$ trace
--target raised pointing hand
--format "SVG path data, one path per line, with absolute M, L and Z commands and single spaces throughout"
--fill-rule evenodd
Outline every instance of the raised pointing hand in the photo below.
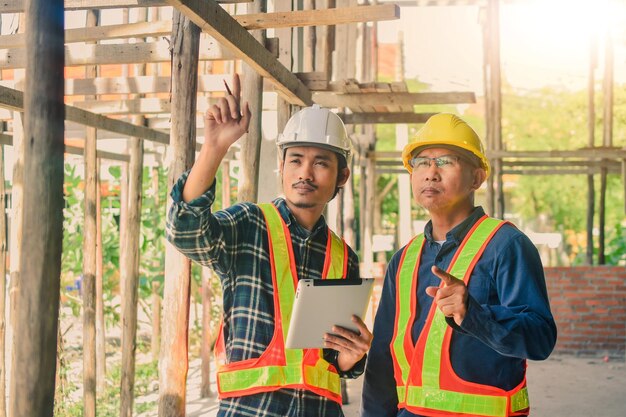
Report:
M 433 265 L 432 270 L 433 274 L 442 280 L 445 286 L 441 287 L 430 286 L 425 289 L 426 293 L 433 298 L 438 307 L 446 317 L 453 317 L 456 324 L 460 326 L 464 318 L 467 311 L 467 305 L 468 295 L 467 288 L 464 282 L 443 270 Z
M 217 147 L 226 150 L 244 134 L 248 129 L 251 117 L 251 113 L 247 102 L 246 102 L 242 113 L 240 104 L 241 98 L 241 84 L 239 75 L 235 74 L 233 78 L 233 85 L 232 94 L 226 83 L 227 95 L 219 99 L 217 103 L 211 106 L 207 111 L 205 117 L 205 143 L 209 145 L 213 148 Z

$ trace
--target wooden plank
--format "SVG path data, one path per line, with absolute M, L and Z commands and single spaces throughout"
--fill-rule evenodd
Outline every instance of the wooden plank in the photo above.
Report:
M 78 95 L 89 95 L 126 94 L 142 94 L 169 93 L 171 84 L 169 76 L 138 76 L 136 77 L 113 77 L 107 78 L 103 77 L 87 79 L 65 79 L 65 96 Z M 232 75 L 228 74 L 207 74 L 198 77 L 198 92 L 225 92 L 224 81 L 226 81 L 232 85 Z M 5 85 L 10 87 L 9 81 L 4 82 L 0 82 L 0 85 Z
M 165 0 L 64 0 L 64 6 L 65 10 L 76 10 L 99 9 L 148 7 L 169 6 Z M 2 13 L 19 13 L 24 12 L 24 8 L 25 0 L 2 0 Z M 245 3 L 251 0 L 223 0 L 219 3 Z
M 394 4 L 350 7 L 331 9 L 236 15 L 232 16 L 241 26 L 247 30 L 328 25 L 347 23 L 394 20 L 400 18 L 400 8 Z M 65 32 L 65 43 L 90 42 L 113 39 L 156 37 L 170 35 L 172 28 L 171 21 L 143 22 L 68 29 Z M 0 49 L 24 47 L 25 35 L 22 33 L 0 36 Z M 160 1 L 164 6 L 166 1 Z
M 94 113 L 106 115 L 151 114 L 166 114 L 171 112 L 171 104 L 169 99 L 149 98 L 143 98 L 141 99 L 117 100 L 101 100 L 77 101 L 73 103 L 74 106 Z M 218 98 L 211 98 L 204 96 L 198 96 L 197 101 L 196 113 L 204 114 L 210 106 L 218 102 Z M 262 107 L 263 110 L 276 110 L 275 104 L 275 100 Z M 203 121 L 201 121 L 200 126 L 203 126 Z M 264 94 L 265 97 L 270 94 Z
M 167 41 L 158 41 L 151 43 L 121 44 L 91 45 L 69 45 L 65 47 L 65 66 L 117 64 L 151 63 L 170 62 L 171 58 Z M 214 39 L 205 39 L 200 49 L 200 61 L 227 60 L 235 59 L 236 55 L 222 48 Z M 23 68 L 25 64 L 26 49 L 21 48 L 0 49 L 0 67 L 4 69 L 10 69 Z M 268 56 L 272 56 L 268 49 L 257 47 Z
M 471 92 L 452 92 L 438 93 L 434 92 L 420 93 L 368 93 L 346 94 L 338 94 L 327 92 L 315 92 L 313 95 L 313 101 L 323 107 L 333 108 L 342 107 L 357 108 L 367 106 L 373 106 L 383 102 L 392 105 L 401 105 L 452 104 L 475 103 L 475 95 Z
M 145 22 L 110 25 L 69 29 L 65 30 L 65 44 L 80 42 L 94 42 L 103 40 L 168 36 L 171 34 L 171 21 L 158 21 L 154 22 Z M 24 47 L 25 41 L 25 36 L 23 33 L 0 36 L 0 49 L 15 48 L 19 48 Z
M 119 154 L 107 151 L 97 150 L 97 158 L 117 161 L 128 162 L 129 160 L 129 156 L 125 154 Z M 84 154 L 84 148 L 82 147 L 64 144 L 64 153 L 69 154 L 83 156 Z M 13 146 L 13 138 L 11 135 L 0 133 L 0 144 L 3 145 Z
M 594 159 L 618 159 L 616 160 L 626 159 L 626 150 L 621 148 L 615 147 L 613 148 L 604 148 L 584 149 L 565 151 L 492 151 L 492 154 L 488 154 L 487 157 L 502 158 L 579 158 L 587 160 Z M 396 158 L 400 159 L 401 155 L 401 151 L 376 151 L 374 152 L 368 152 L 367 156 L 378 159 L 383 158 Z
M 383 124 L 387 123 L 396 124 L 401 123 L 406 124 L 425 123 L 428 118 L 437 113 L 420 113 L 398 112 L 393 113 L 354 113 L 350 114 L 342 113 L 338 114 L 344 122 L 346 124 Z
M 188 17 L 205 32 L 209 34 L 227 48 L 231 49 L 234 54 L 253 68 L 261 75 L 269 79 L 273 82 L 278 93 L 291 103 L 303 106 L 312 105 L 311 93 L 301 81 L 287 69 L 273 56 L 265 48 L 259 47 L 259 42 L 235 21 L 219 4 L 212 0 L 167 0 L 169 4 L 175 7 Z
M 305 10 L 267 13 L 232 16 L 247 30 L 275 28 L 317 26 L 334 25 L 341 24 L 362 22 L 385 21 L 399 19 L 400 15 L 400 8 L 394 4 L 386 4 L 382 5 L 373 5 L 327 9 Z
M 162 76 L 137 76 L 135 77 L 101 77 L 80 79 L 74 78 L 65 78 L 65 96 L 82 95 L 138 94 L 170 93 L 170 77 Z M 198 77 L 198 92 L 225 92 L 224 81 L 232 83 L 232 75 L 228 74 L 207 74 Z M 323 90 L 323 80 L 313 77 L 309 79 L 305 78 L 304 82 Z M 15 90 L 15 82 L 11 80 L 0 81 L 0 86 L 8 87 Z M 4 120 L 11 117 L 0 111 L 0 119 Z
M 133 136 L 159 143 L 169 144 L 169 134 L 119 120 L 113 119 L 81 109 L 71 106 L 65 104 L 65 120 L 72 121 L 83 125 L 97 128 L 120 134 L 124 136 Z M 0 86 L 0 106 L 19 111 L 23 110 L 24 93 L 19 91 Z

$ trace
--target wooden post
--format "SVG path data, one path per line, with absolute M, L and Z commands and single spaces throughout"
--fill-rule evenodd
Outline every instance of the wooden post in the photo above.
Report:
M 248 132 L 241 141 L 240 179 L 237 200 L 240 202 L 256 202 L 258 197 L 258 183 L 259 165 L 262 136 L 262 106 L 263 78 L 251 67 L 245 63 L 243 65 L 243 77 L 242 86 L 243 102 L 248 102 L 253 113 Z M 248 13 L 265 13 L 267 9 L 266 6 L 266 0 L 259 0 L 252 3 L 248 3 Z M 264 30 L 256 30 L 254 34 L 255 39 L 263 46 L 266 38 Z
M 483 85 L 485 101 L 485 143 L 487 154 L 490 155 L 495 149 L 494 144 L 493 121 L 491 114 L 491 110 L 492 94 L 490 82 L 490 38 L 491 28 L 489 24 L 488 16 L 486 7 L 481 7 L 479 16 L 482 24 L 483 60 Z M 494 177 L 493 173 L 486 179 L 486 211 L 489 215 L 493 216 L 495 212 L 495 192 Z M 495 159 L 490 156 L 489 161 L 491 166 L 495 166 Z
M 163 305 L 163 323 L 159 369 L 160 392 L 159 397 L 159 417 L 185 416 L 185 397 L 188 366 L 188 339 L 191 265 L 189 260 L 174 248 L 170 243 L 166 243 L 164 296 Z M 196 136 L 195 117 L 188 116 L 196 114 L 197 78 L 200 30 L 196 25 L 175 9 L 173 16 L 172 41 L 172 125 L 170 133 L 170 142 L 172 157 L 169 169 L 168 190 L 184 171 L 190 168 L 193 162 Z M 172 201 L 168 196 L 168 207 Z
M 102 213 L 101 202 L 100 160 L 98 160 L 96 174 L 97 193 L 96 202 L 96 386 L 97 392 L 103 392 L 106 388 L 106 329 L 104 317 L 103 269 Z
M 606 33 L 605 38 L 605 57 L 603 91 L 603 115 L 603 147 L 612 147 L 613 127 L 613 96 L 614 80 L 613 45 L 612 34 L 609 28 Z M 605 257 L 605 232 L 606 226 L 605 222 L 606 212 L 606 194 L 608 170 L 604 165 L 601 169 L 601 178 L 599 204 L 599 211 L 598 264 L 603 266 L 606 262 Z
M 303 65 L 302 72 L 310 72 L 315 71 L 316 53 L 316 26 L 307 26 L 303 28 L 304 37 L 303 60 Z M 315 10 L 316 6 L 316 0 L 303 0 L 303 10 Z
M 353 248 L 356 248 L 355 218 L 354 199 L 354 180 L 355 166 L 353 162 L 351 168 L 351 175 L 344 187 L 341 193 L 342 203 L 342 210 L 341 210 L 343 225 L 342 223 L 343 233 L 343 237 L 347 244 Z
M 213 344 L 212 338 L 211 323 L 212 299 L 213 296 L 212 287 L 213 272 L 210 268 L 202 267 L 202 331 L 201 354 L 202 363 L 201 376 L 201 398 L 213 397 L 214 394 L 211 390 L 210 380 Z
M 142 182 L 143 152 L 143 140 L 133 137 L 130 141 L 130 151 L 128 199 L 128 222 L 126 231 L 125 248 L 126 253 L 125 262 L 120 268 L 123 283 L 122 318 L 122 367 L 120 401 L 120 417 L 131 417 L 134 397 L 135 357 L 136 344 L 139 264 L 139 241 L 141 217 Z M 134 118 L 144 118 L 141 116 L 135 116 Z M 132 122 L 137 123 L 137 119 Z
M 120 417 L 131 417 L 133 412 L 134 394 L 136 341 L 139 274 L 139 246 L 141 218 L 144 148 L 143 140 L 133 136 L 129 141 L 128 186 L 127 219 L 124 241 L 124 259 L 120 261 L 120 278 L 123 290 L 122 297 L 122 351 L 120 397 Z M 146 64 L 140 64 L 135 66 L 134 74 L 140 76 L 145 75 L 146 69 Z M 147 9 L 138 9 L 136 21 L 147 21 Z M 132 116 L 132 123 L 136 125 L 143 125 L 145 121 L 144 117 L 140 115 Z
M 152 328 L 151 349 L 152 357 L 153 361 L 157 361 L 159 358 L 160 338 L 161 328 L 161 298 L 159 292 L 160 285 L 159 281 L 154 281 L 151 283 L 152 293 Z
M 15 325 L 17 313 L 17 297 L 19 293 L 21 254 L 20 248 L 22 240 L 23 218 L 24 183 L 23 176 L 25 150 L 23 112 L 13 111 L 13 148 L 14 160 L 11 193 L 11 206 L 9 250 L 10 258 L 9 310 L 9 325 L 7 335 L 11 341 L 16 329 Z M 24 89 L 24 70 L 14 70 L 14 76 L 17 88 Z M 15 363 L 15 353 L 13 349 L 14 343 L 9 343 L 7 355 L 10 357 L 8 373 L 12 373 L 12 368 Z M 25 28 L 25 14 L 20 14 L 18 26 L 18 33 L 23 33 Z
M 398 237 L 397 247 L 399 248 L 408 243 L 413 235 L 411 219 L 411 194 L 410 175 L 406 172 L 398 175 L 398 180 L 397 184 L 399 199 L 399 212 L 397 228 L 397 239 Z M 398 36 L 396 63 L 396 71 L 395 81 L 401 81 L 404 79 L 404 62 L 403 49 L 404 45 L 403 34 L 401 31 Z M 401 152 L 409 141 L 409 134 L 408 125 L 404 124 L 396 124 L 396 149 Z
M 4 147 L 0 145 L 0 241 L 0 333 L 0 417 L 6 417 L 6 363 L 5 358 L 6 314 L 6 255 L 7 243 L 6 238 L 7 234 L 6 211 L 6 197 L 4 167 Z M 0 126 L 5 124 L 3 121 Z
M 595 145 L 595 70 L 597 63 L 597 39 L 595 33 L 590 40 L 590 59 L 588 83 L 588 146 L 592 149 Z M 587 207 L 586 230 L 586 263 L 593 266 L 593 251 L 594 247 L 593 236 L 593 232 L 595 208 L 595 191 L 594 174 L 587 175 Z
M 0 313 L 0 417 L 6 417 L 7 413 L 6 402 L 6 377 L 7 373 L 6 364 L 6 325 L 7 321 L 6 316 L 6 260 L 7 242 L 6 201 L 5 178 L 4 172 L 5 168 L 4 157 L 4 147 L 0 145 L 0 208 L 2 211 L 0 217 Z M 0 131 L 6 131 L 6 122 L 0 122 Z M 0 30 L 3 25 L 0 18 Z M 2 78 L 2 73 L 0 70 L 0 81 Z
M 24 99 L 25 131 L 24 178 L 23 221 L 24 227 L 20 251 L 28 256 L 21 257 L 20 274 L 28 279 L 19 282 L 16 306 L 14 345 L 14 361 L 11 372 L 10 417 L 32 416 L 53 417 L 54 400 L 61 258 L 63 233 L 64 125 L 64 3 L 60 0 L 30 0 L 25 3 L 26 27 L 26 78 Z
M 503 150 L 501 130 L 501 78 L 500 55 L 500 43 L 499 0 L 489 0 L 487 7 L 487 21 L 489 37 L 488 42 L 489 46 L 487 52 L 489 61 L 489 92 L 490 90 L 489 111 L 487 117 L 491 119 L 492 127 L 492 143 L 494 150 Z M 504 215 L 504 194 L 502 176 L 502 158 L 496 158 L 493 160 L 492 173 L 495 184 L 495 211 L 494 216 L 502 219 Z
M 120 165 L 120 211 L 119 226 L 120 230 L 119 249 L 120 250 L 119 257 L 119 264 L 121 265 L 125 263 L 126 254 L 124 249 L 126 246 L 125 242 L 126 238 L 126 226 L 128 222 L 128 216 L 127 212 L 128 208 L 128 163 L 125 162 Z M 129 9 L 122 9 L 122 23 L 129 23 Z M 122 77 L 129 77 L 129 65 L 122 65 Z M 124 288 L 124 283 L 122 282 L 122 278 L 120 275 L 120 288 Z
M 85 196 L 84 201 L 84 224 L 82 288 L 83 306 L 83 411 L 85 417 L 95 417 L 96 411 L 96 318 L 95 312 L 96 306 L 96 286 L 95 282 L 96 268 L 96 214 L 97 185 L 96 174 L 97 166 L 96 149 L 97 129 L 87 126 L 84 153 Z M 98 25 L 99 17 L 99 10 L 93 9 L 87 11 L 86 20 L 86 27 L 94 27 Z M 85 78 L 95 78 L 97 74 L 97 66 L 90 66 L 85 68 Z M 86 99 L 93 99 L 96 97 L 86 97 Z

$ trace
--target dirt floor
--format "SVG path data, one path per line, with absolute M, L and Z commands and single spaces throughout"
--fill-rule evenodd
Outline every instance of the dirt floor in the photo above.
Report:
M 626 417 L 626 365 L 624 361 L 581 358 L 569 356 L 554 355 L 547 360 L 540 362 L 529 362 L 528 378 L 529 392 L 532 407 L 531 416 L 536 417 Z M 217 414 L 217 403 L 215 399 L 199 399 L 200 369 L 197 359 L 190 364 L 187 399 L 187 417 L 211 417 Z M 344 406 L 345 417 L 358 417 L 359 412 L 362 378 L 350 382 L 348 386 L 350 403 Z M 141 414 L 136 417 L 150 417 L 157 416 L 156 412 Z

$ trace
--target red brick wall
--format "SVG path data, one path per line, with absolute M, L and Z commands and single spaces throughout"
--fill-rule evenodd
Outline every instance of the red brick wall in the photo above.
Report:
M 558 338 L 555 352 L 584 356 L 624 358 L 626 345 L 626 267 L 595 266 L 593 267 L 561 267 L 545 269 L 547 286 L 552 310 L 558 329 Z

